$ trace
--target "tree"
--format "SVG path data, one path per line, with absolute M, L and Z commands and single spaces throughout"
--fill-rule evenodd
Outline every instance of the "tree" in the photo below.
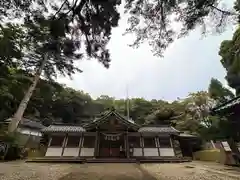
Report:
M 143 42 L 147 41 L 152 48 L 155 54 L 161 56 L 163 52 L 168 46 L 171 43 L 177 38 L 183 37 L 198 26 L 201 26 L 204 34 L 208 31 L 208 27 L 215 29 L 215 31 L 220 32 L 222 31 L 231 18 L 239 17 L 240 2 L 237 0 L 235 4 L 234 9 L 220 8 L 219 5 L 225 0 L 183 0 L 179 1 L 173 0 L 155 0 L 151 1 L 147 0 L 146 1 L 140 0 L 126 0 L 125 8 L 125 12 L 129 14 L 129 27 L 126 31 L 126 33 L 134 33 L 136 36 L 134 43 L 130 46 L 137 47 Z M 180 27 L 176 29 L 176 25 Z
M 3 26 L 4 25 L 0 25 L 0 62 L 12 67 L 16 67 L 18 64 L 17 65 L 17 60 L 21 59 L 23 56 L 22 47 L 23 49 L 24 44 L 23 39 L 24 33 L 19 25 L 16 25 L 8 23 Z
M 23 56 L 23 61 L 20 65 L 29 72 L 34 71 L 34 75 L 33 82 L 26 93 L 13 117 L 9 126 L 9 132 L 13 132 L 16 128 L 21 119 L 42 72 L 49 78 L 56 76 L 58 72 L 65 75 L 66 74 L 70 76 L 77 71 L 81 71 L 75 66 L 73 59 L 79 59 L 83 57 L 82 53 L 76 54 L 77 50 L 85 44 L 87 58 L 94 58 L 101 62 L 105 67 L 109 67 L 110 57 L 109 52 L 106 46 L 110 38 L 111 28 L 117 26 L 119 15 L 116 10 L 117 2 L 105 2 L 85 1 L 87 0 L 69 2 L 65 0 L 60 6 L 54 3 L 49 2 L 50 10 L 48 7 L 44 1 L 38 1 L 36 7 L 36 8 L 29 6 L 30 10 L 22 9 L 20 8 L 25 14 L 23 30 L 27 35 L 23 37 L 26 47 L 21 50 L 28 53 Z M 50 13 L 46 14 L 49 10 L 55 11 L 55 14 Z M 3 3 L 3 5 L 9 5 Z
M 231 98 L 232 100 L 235 96 L 232 91 L 231 91 L 227 88 L 223 87 L 222 83 L 219 80 L 212 78 L 210 83 L 209 85 L 208 92 L 211 98 L 217 101 L 217 104 L 221 104 L 230 100 Z
M 239 74 L 240 70 L 240 53 L 239 49 L 240 37 L 240 28 L 238 28 L 234 34 L 232 40 L 226 40 L 221 43 L 219 54 L 221 57 L 221 62 L 223 66 L 226 70 L 227 72 L 226 79 L 230 87 L 231 87 L 236 90 L 236 95 L 239 95 L 240 93 L 240 78 Z
M 208 93 L 209 92 L 201 91 L 200 92 L 192 93 L 190 93 L 188 97 L 185 99 L 186 105 L 186 112 L 190 115 L 191 115 L 193 119 L 197 120 L 201 124 L 202 124 L 207 127 L 210 127 L 212 124 L 211 118 L 209 118 L 210 110 L 215 106 L 216 102 L 212 99 L 210 97 Z

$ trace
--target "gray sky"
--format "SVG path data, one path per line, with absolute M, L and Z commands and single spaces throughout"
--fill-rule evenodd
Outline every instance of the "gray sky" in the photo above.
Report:
M 197 30 L 193 32 L 186 38 L 175 41 L 165 52 L 164 58 L 154 57 L 149 46 L 147 44 L 143 44 L 139 49 L 133 49 L 127 45 L 132 42 L 131 36 L 121 36 L 127 26 L 126 19 L 120 19 L 119 27 L 113 30 L 112 37 L 109 46 L 112 59 L 111 65 L 109 69 L 105 69 L 102 65 L 95 60 L 89 61 L 83 61 L 78 65 L 84 72 L 73 76 L 73 80 L 66 78 L 59 78 L 58 81 L 77 90 L 82 90 L 88 93 L 94 98 L 101 95 L 106 95 L 113 96 L 117 98 L 125 98 L 127 83 L 128 85 L 129 97 L 143 97 L 147 99 L 157 99 L 174 100 L 177 98 L 183 98 L 187 96 L 189 92 L 194 92 L 202 90 L 207 90 L 210 80 L 213 77 L 218 79 L 226 85 L 224 78 L 226 73 L 220 62 L 220 58 L 218 55 L 220 44 L 223 40 L 232 38 L 233 29 L 228 30 L 222 34 L 213 36 L 210 35 L 205 38 L 201 37 L 200 31 Z

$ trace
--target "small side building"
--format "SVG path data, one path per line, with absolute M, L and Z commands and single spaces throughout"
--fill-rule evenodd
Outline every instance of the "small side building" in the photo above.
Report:
M 42 137 L 42 132 L 40 131 L 46 127 L 38 120 L 32 120 L 28 118 L 23 118 L 19 124 L 17 130 L 17 132 L 20 134 L 16 137 L 18 138 L 18 143 L 22 146 L 32 148 L 36 148 L 39 144 Z M 2 123 L 7 128 L 8 125 L 11 119 L 8 119 Z
M 229 138 L 227 140 L 231 150 L 239 163 L 240 164 L 240 122 L 240 96 L 238 96 L 234 98 L 214 108 L 213 108 L 211 113 L 214 115 L 217 115 L 221 117 L 225 117 L 228 121 L 230 126 L 229 128 L 231 129 L 229 136 L 228 134 Z

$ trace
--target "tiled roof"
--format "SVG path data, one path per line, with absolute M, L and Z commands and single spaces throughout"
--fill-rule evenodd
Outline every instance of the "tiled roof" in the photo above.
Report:
M 129 119 L 126 117 L 118 113 L 115 109 L 111 109 L 111 110 L 103 114 L 101 117 L 97 118 L 93 121 L 84 125 L 84 128 L 87 128 L 96 126 L 96 124 L 100 124 L 105 122 L 109 120 L 109 117 L 113 115 L 114 116 L 122 122 L 126 124 L 128 126 L 132 127 L 137 130 L 140 126 L 133 121 L 134 120 Z
M 238 104 L 240 104 L 240 97 L 236 98 L 238 99 L 235 99 L 232 101 L 216 109 L 217 111 L 221 111 L 220 110 L 228 108 L 234 106 Z
M 42 132 L 67 132 L 65 133 L 74 132 L 85 132 L 85 129 L 84 128 L 80 126 L 76 126 L 62 125 L 51 125 L 47 127 L 43 129 L 42 128 Z
M 42 122 L 33 121 L 29 119 L 24 118 L 21 123 L 22 126 L 26 126 L 32 128 L 41 129 L 46 127 L 40 123 Z
M 174 128 L 170 126 L 161 126 L 155 127 L 157 126 L 152 126 L 150 127 L 143 127 L 138 130 L 138 132 L 147 132 L 162 133 L 178 133 L 179 131 Z
M 27 127 L 35 129 L 42 129 L 46 127 L 43 125 L 42 124 L 40 121 L 37 121 L 31 120 L 27 118 L 23 118 L 20 123 L 19 126 L 22 127 Z M 9 119 L 5 120 L 4 123 L 10 123 L 11 119 L 10 117 Z
M 218 111 L 232 107 L 236 105 L 240 104 L 240 97 L 237 97 L 233 99 L 217 107 L 212 110 L 217 111 Z

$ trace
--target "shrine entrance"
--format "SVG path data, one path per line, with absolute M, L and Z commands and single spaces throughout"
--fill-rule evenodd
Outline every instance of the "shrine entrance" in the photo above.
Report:
M 100 133 L 99 151 L 99 157 L 110 158 L 126 158 L 126 152 L 125 137 L 123 133 Z

